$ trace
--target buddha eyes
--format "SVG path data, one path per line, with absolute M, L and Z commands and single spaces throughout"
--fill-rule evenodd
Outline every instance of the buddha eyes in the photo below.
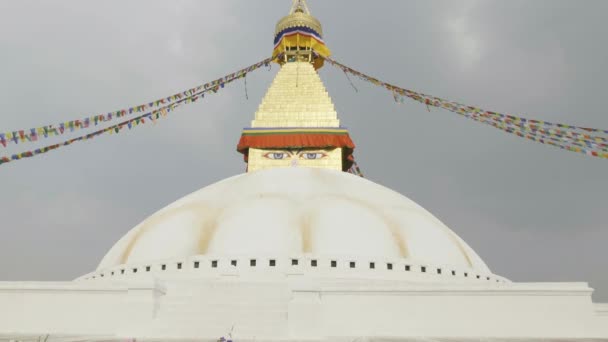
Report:
M 269 152 L 263 155 L 266 159 L 276 160 L 284 160 L 292 158 L 294 155 L 294 153 L 289 152 Z M 297 157 L 301 159 L 310 160 L 316 160 L 321 159 L 327 157 L 327 154 L 320 152 L 301 152 L 297 153 Z
M 302 159 L 313 160 L 320 159 L 326 156 L 326 154 L 322 153 L 304 153 L 300 155 Z
M 282 160 L 287 158 L 287 154 L 286 153 L 278 152 L 272 152 L 264 155 L 266 158 L 276 160 Z

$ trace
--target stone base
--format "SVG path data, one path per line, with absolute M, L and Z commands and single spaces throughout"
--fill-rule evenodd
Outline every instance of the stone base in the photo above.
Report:
M 294 275 L 281 280 L 267 281 L 244 281 L 237 276 L 208 279 L 140 279 L 136 281 L 110 281 L 47 283 L 38 282 L 0 283 L 0 340 L 9 339 L 13 336 L 64 336 L 66 341 L 72 336 L 90 336 L 90 340 L 110 340 L 130 338 L 145 339 L 213 341 L 232 332 L 235 341 L 417 341 L 428 337 L 436 340 L 463 341 L 475 339 L 502 341 L 517 338 L 583 339 L 608 338 L 608 307 L 604 304 L 592 304 L 591 290 L 585 283 L 505 283 L 500 285 L 442 284 L 419 284 L 395 281 L 357 280 L 342 281 L 315 279 Z

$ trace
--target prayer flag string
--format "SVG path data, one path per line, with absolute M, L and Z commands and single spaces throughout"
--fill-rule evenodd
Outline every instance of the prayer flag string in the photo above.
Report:
M 364 176 L 361 170 L 356 161 L 355 162 L 354 160 L 352 165 L 346 172 L 356 175 L 360 177 L 364 178 Z
M 569 151 L 581 153 L 591 156 L 608 159 L 608 130 L 577 126 L 532 119 L 489 111 L 472 106 L 466 105 L 402 88 L 384 82 L 353 69 L 328 57 L 323 57 L 328 63 L 344 72 L 355 76 L 362 80 L 384 88 L 391 92 L 397 102 L 404 103 L 406 98 L 412 99 L 425 105 L 445 109 L 470 119 L 535 142 L 554 146 Z
M 19 144 L 17 143 L 35 142 L 43 138 L 47 138 L 62 135 L 67 132 L 73 132 L 77 130 L 87 129 L 91 126 L 95 126 L 136 113 L 144 113 L 152 109 L 164 107 L 192 96 L 203 90 L 208 90 L 224 84 L 228 79 L 232 79 L 236 77 L 244 77 L 247 73 L 257 69 L 262 66 L 269 65 L 273 58 L 268 58 L 260 62 L 218 79 L 181 92 L 176 94 L 143 104 L 103 114 L 94 115 L 75 120 L 71 120 L 53 125 L 49 125 L 32 128 L 4 132 L 0 131 L 0 145 L 7 147 L 7 143 Z
M 125 128 L 131 129 L 138 126 L 146 123 L 146 120 L 153 122 L 166 116 L 181 105 L 193 103 L 205 97 L 205 93 L 211 92 L 216 93 L 227 84 L 244 77 L 249 73 L 254 71 L 270 63 L 272 59 L 268 58 L 249 67 L 223 77 L 221 82 L 208 87 L 204 87 L 182 98 L 155 109 L 149 112 L 119 123 L 63 142 L 24 152 L 8 156 L 0 157 L 0 165 L 15 161 L 40 155 L 72 144 L 76 142 L 89 140 L 104 134 L 112 134 L 119 133 Z

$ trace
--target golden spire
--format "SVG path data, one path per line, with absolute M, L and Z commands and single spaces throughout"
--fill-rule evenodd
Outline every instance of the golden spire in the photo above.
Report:
M 267 127 L 339 127 L 340 125 L 335 108 L 330 97 L 319 76 L 310 63 L 300 62 L 286 63 L 276 76 L 261 103 L 251 124 L 252 128 Z
M 322 66 L 324 58 L 330 54 L 321 36 L 322 30 L 320 22 L 311 15 L 305 0 L 294 0 L 289 14 L 280 20 L 276 27 L 274 56 L 276 61 L 282 66 L 256 112 L 250 127 L 244 129 L 237 148 L 245 157 L 249 172 L 270 168 L 293 167 L 304 167 L 321 168 L 345 171 L 349 169 L 353 162 L 352 152 L 355 147 L 345 128 L 341 127 L 333 103 L 316 70 Z

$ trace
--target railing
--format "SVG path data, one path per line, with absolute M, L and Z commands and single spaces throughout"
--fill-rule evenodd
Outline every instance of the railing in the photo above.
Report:
M 205 276 L 237 275 L 242 276 L 269 275 L 275 274 L 280 275 L 315 275 L 324 276 L 337 275 L 346 278 L 368 278 L 394 280 L 415 278 L 429 280 L 441 280 L 456 279 L 464 281 L 479 281 L 497 283 L 510 282 L 506 279 L 493 274 L 484 274 L 470 268 L 466 268 L 446 266 L 436 266 L 417 262 L 407 259 L 385 260 L 368 260 L 359 258 L 299 256 L 289 257 L 252 257 L 244 256 L 232 257 L 197 256 L 186 259 L 177 259 L 137 264 L 121 265 L 111 268 L 90 273 L 76 280 L 95 280 L 137 276 L 184 273 Z

